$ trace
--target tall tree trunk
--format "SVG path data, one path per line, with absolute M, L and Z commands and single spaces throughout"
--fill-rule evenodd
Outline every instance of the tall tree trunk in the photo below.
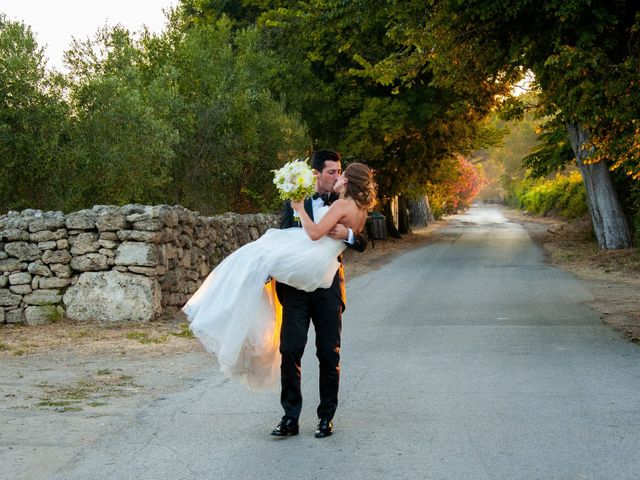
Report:
M 411 228 L 409 218 L 409 203 L 407 197 L 404 195 L 400 195 L 398 199 L 398 222 L 399 226 L 398 229 L 400 233 L 411 233 Z
M 435 222 L 435 217 L 428 198 L 425 194 L 424 199 L 426 205 L 427 217 L 427 222 Z
M 425 227 L 429 224 L 428 211 L 428 204 L 426 200 L 426 196 L 423 195 L 414 200 L 409 202 L 410 220 L 410 225 L 414 227 Z
M 632 241 L 629 226 L 610 176 L 609 170 L 605 161 L 600 161 L 596 163 L 585 163 L 594 152 L 594 148 L 587 145 L 590 135 L 588 130 L 576 124 L 567 123 L 566 126 L 579 169 L 583 179 L 587 194 L 588 206 L 597 240 L 602 249 L 615 249 L 628 248 L 632 246 Z
M 392 199 L 385 199 L 383 202 L 383 208 L 384 214 L 386 218 L 387 227 L 387 231 L 389 236 L 395 238 L 402 238 L 400 233 L 395 225 L 394 218 L 394 214 L 392 204 Z

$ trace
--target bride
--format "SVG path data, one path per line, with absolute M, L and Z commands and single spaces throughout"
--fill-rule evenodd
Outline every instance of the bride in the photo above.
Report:
M 290 202 L 298 215 L 303 228 L 270 229 L 261 238 L 242 247 L 223 260 L 210 274 L 183 308 L 190 321 L 190 328 L 208 351 L 216 355 L 220 369 L 227 376 L 247 384 L 253 389 L 274 387 L 278 381 L 280 370 L 279 339 L 280 335 L 281 311 L 275 293 L 275 281 L 309 292 L 330 287 L 340 263 L 337 258 L 347 244 L 326 236 L 337 223 L 343 224 L 357 234 L 364 228 L 368 210 L 374 202 L 375 187 L 371 170 L 364 164 L 352 162 L 334 184 L 334 191 L 341 196 L 330 206 L 323 207 L 316 213 L 315 224 L 306 212 L 302 201 Z

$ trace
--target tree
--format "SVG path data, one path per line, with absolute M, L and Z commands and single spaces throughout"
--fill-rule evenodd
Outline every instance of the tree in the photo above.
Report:
M 454 214 L 469 207 L 473 199 L 485 184 L 486 180 L 481 170 L 462 156 L 457 156 L 448 159 L 439 167 L 432 180 L 427 185 L 427 193 L 433 213 L 437 217 L 447 214 Z
M 65 171 L 70 187 L 66 207 L 71 210 L 96 203 L 116 204 L 135 203 L 167 203 L 170 182 L 170 164 L 174 156 L 173 147 L 176 135 L 171 125 L 161 116 L 162 97 L 155 97 L 142 78 L 141 68 L 144 58 L 131 33 L 121 27 L 99 30 L 94 39 L 83 42 L 75 42 L 73 48 L 64 55 L 70 69 L 68 85 L 69 100 L 73 115 L 68 142 L 63 151 L 66 160 Z
M 61 94 L 59 79 L 46 73 L 43 52 L 38 46 L 30 28 L 22 23 L 8 20 L 0 12 L 0 157 L 2 164 L 0 171 L 0 210 L 31 208 L 44 208 L 50 198 L 58 198 L 62 193 L 63 183 L 55 181 L 59 165 L 59 144 L 65 136 L 67 109 Z
M 242 212 L 273 209 L 277 198 L 270 171 L 305 151 L 309 143 L 304 126 L 296 116 L 286 113 L 281 103 L 274 100 L 267 87 L 266 77 L 272 61 L 269 55 L 257 48 L 255 28 L 234 32 L 228 19 L 210 25 L 187 22 L 175 12 L 170 13 L 168 27 L 158 36 L 146 31 L 137 36 L 120 27 L 100 30 L 91 41 L 77 43 L 65 56 L 70 69 L 68 88 L 73 117 L 69 143 L 65 150 L 68 178 L 85 178 L 85 182 L 73 182 L 73 206 L 95 203 L 180 203 L 189 208 L 210 214 L 231 210 Z
M 192 208 L 209 213 L 232 209 L 239 212 L 270 210 L 279 205 L 270 170 L 280 167 L 284 162 L 300 156 L 308 149 L 310 144 L 304 124 L 296 114 L 287 112 L 282 102 L 275 99 L 268 88 L 269 77 L 275 61 L 273 56 L 260 48 L 257 29 L 251 28 L 234 30 L 228 18 L 214 19 L 212 23 L 195 22 L 177 11 L 172 14 L 168 29 L 159 36 L 147 35 L 143 40 L 148 67 L 147 76 L 165 84 L 162 90 L 173 92 L 174 98 L 168 102 L 166 116 L 180 136 L 175 146 L 176 157 L 172 167 L 175 199 Z
M 234 29 L 227 18 L 212 23 L 191 21 L 174 10 L 169 15 L 167 28 L 157 36 L 147 31 L 132 33 L 119 26 L 100 29 L 90 41 L 75 42 L 65 56 L 69 71 L 68 76 L 46 74 L 42 53 L 27 26 L 0 18 L 0 155 L 0 209 L 29 207 L 71 209 L 85 208 L 97 203 L 178 203 L 205 213 L 217 213 L 233 209 L 240 212 L 273 210 L 279 204 L 270 171 L 308 151 L 310 143 L 305 124 L 268 90 L 277 58 L 260 46 L 257 28 Z
M 504 132 L 504 136 L 500 145 L 474 153 L 471 161 L 475 164 L 481 163 L 488 179 L 488 185 L 481 191 L 480 198 L 487 200 L 506 199 L 509 203 L 512 198 L 513 191 L 512 187 L 523 179 L 527 174 L 528 170 L 525 166 L 532 168 L 527 162 L 529 156 L 543 155 L 539 148 L 537 131 L 542 120 L 536 118 L 532 112 L 523 113 L 520 119 L 504 120 L 497 112 L 488 117 L 487 121 L 491 123 L 496 130 Z M 546 169 L 539 174 L 543 176 L 549 173 Z

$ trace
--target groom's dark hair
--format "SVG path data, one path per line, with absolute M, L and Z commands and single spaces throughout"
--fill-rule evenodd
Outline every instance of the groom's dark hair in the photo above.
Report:
M 322 172 L 325 166 L 325 161 L 333 161 L 340 162 L 341 158 L 339 153 L 335 151 L 326 149 L 321 149 L 313 152 L 311 159 L 311 167 L 319 172 Z

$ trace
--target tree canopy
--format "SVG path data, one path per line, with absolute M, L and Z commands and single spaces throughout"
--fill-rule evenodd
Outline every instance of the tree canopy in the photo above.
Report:
M 316 0 L 295 2 L 247 0 L 240 2 L 244 8 L 230 8 L 226 2 L 189 0 L 183 3 L 184 12 L 196 22 L 205 22 L 228 15 L 240 27 L 246 25 L 248 11 L 259 27 L 264 48 L 279 57 L 279 70 L 272 77 L 271 88 L 277 98 L 282 99 L 292 111 L 298 111 L 309 127 L 314 146 L 333 147 L 342 151 L 346 159 L 364 161 L 376 169 L 380 192 L 384 196 L 423 191 L 426 184 L 444 163 L 457 164 L 457 155 L 468 153 L 487 142 L 492 136 L 483 134 L 482 118 L 489 108 L 485 105 L 480 109 L 463 94 L 447 87 L 435 85 L 429 68 L 422 68 L 408 84 L 391 72 L 381 76 L 370 74 L 368 68 L 394 55 L 399 43 L 387 25 L 392 2 Z
M 0 143 L 3 166 L 0 175 L 0 209 L 39 208 L 73 210 L 101 203 L 179 203 L 204 213 L 269 210 L 279 205 L 269 170 L 308 151 L 310 143 L 304 123 L 270 92 L 268 82 L 276 58 L 259 49 L 256 27 L 235 31 L 228 20 L 221 19 L 209 24 L 190 25 L 174 10 L 166 29 L 158 36 L 146 31 L 137 36 L 121 27 L 103 28 L 91 40 L 74 43 L 65 58 L 70 72 L 64 76 L 46 71 L 42 53 L 27 26 L 0 18 Z

